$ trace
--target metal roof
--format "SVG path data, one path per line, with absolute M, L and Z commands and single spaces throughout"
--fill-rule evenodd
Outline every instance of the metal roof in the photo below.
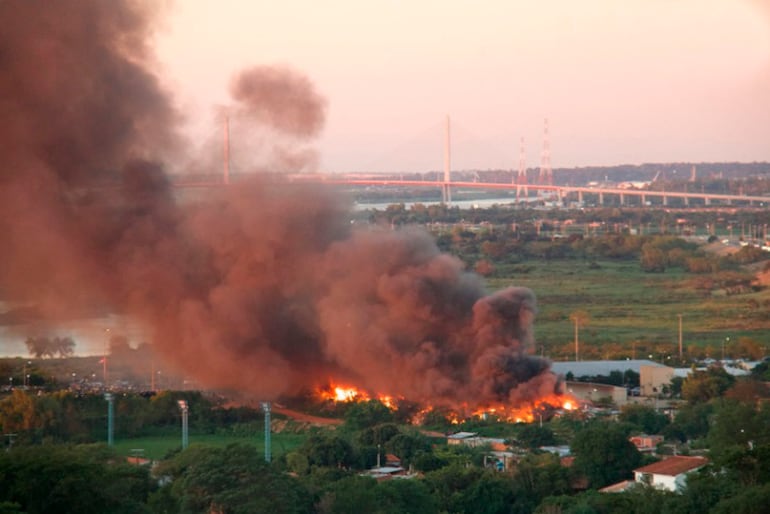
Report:
M 570 371 L 575 377 L 590 376 L 607 376 L 613 371 L 619 371 L 623 373 L 629 370 L 639 373 L 642 366 L 665 367 L 664 365 L 650 360 L 602 360 L 600 361 L 564 361 L 552 363 L 552 370 L 559 375 L 565 375 Z

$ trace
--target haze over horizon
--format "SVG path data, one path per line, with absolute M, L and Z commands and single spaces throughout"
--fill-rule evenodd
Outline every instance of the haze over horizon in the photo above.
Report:
M 517 168 L 520 136 L 526 138 L 527 166 L 536 168 L 540 160 L 544 118 L 549 118 L 552 167 L 673 162 L 770 161 L 770 3 L 765 0 L 662 1 L 658 0 L 514 1 L 402 2 L 379 0 L 364 3 L 341 0 L 319 3 L 300 0 L 278 3 L 232 1 L 215 4 L 200 0 L 190 0 L 172 5 L 163 30 L 156 38 L 159 64 L 188 121 L 188 134 L 200 143 L 213 145 L 222 134 L 216 106 L 226 105 L 233 72 L 253 63 L 286 67 L 307 75 L 327 103 L 327 125 L 313 146 L 319 153 L 305 169 L 333 172 L 372 171 L 428 171 L 442 168 L 444 117 L 452 116 L 452 169 Z M 253 134 L 248 144 L 258 148 L 261 135 Z M 234 153 L 234 171 L 238 171 L 238 155 Z

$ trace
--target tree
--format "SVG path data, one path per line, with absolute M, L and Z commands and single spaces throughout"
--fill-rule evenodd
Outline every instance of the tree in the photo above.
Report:
M 299 450 L 307 456 L 308 462 L 311 466 L 332 467 L 346 468 L 350 466 L 354 463 L 355 459 L 354 451 L 349 442 L 338 434 L 314 434 L 308 438 Z
M 0 501 L 16 503 L 20 506 L 19 511 L 31 514 L 58 512 L 75 512 L 85 514 L 98 514 L 108 512 L 118 514 L 137 514 L 148 513 L 146 502 L 150 493 L 155 489 L 155 482 L 150 477 L 148 469 L 124 464 L 112 450 L 102 445 L 68 447 L 47 445 L 43 446 L 18 447 L 9 452 L 0 452 Z
M 684 381 L 682 384 L 682 398 L 691 403 L 705 402 L 722 395 L 734 382 L 735 378 L 730 375 L 722 368 L 718 366 L 712 366 L 705 371 L 693 370 Z
M 575 436 L 571 446 L 572 452 L 575 456 L 574 467 L 588 478 L 592 488 L 598 488 L 611 484 L 628 477 L 633 469 L 638 466 L 641 461 L 641 455 L 633 444 L 629 441 L 626 433 L 620 426 L 601 423 L 597 423 L 580 430 Z
M 411 463 L 413 458 L 420 453 L 425 452 L 429 452 L 431 448 L 428 439 L 421 434 L 415 432 L 411 433 L 400 433 L 391 438 L 386 444 L 386 448 L 401 459 L 403 464 L 407 466 Z
M 3 433 L 18 433 L 30 431 L 37 427 L 36 423 L 35 402 L 32 396 L 19 389 L 15 389 L 11 394 L 0 401 L 0 427 Z
M 715 402 L 714 413 L 708 435 L 708 442 L 712 458 L 718 463 L 722 456 L 727 455 L 734 451 L 742 451 L 746 449 L 770 444 L 770 434 L 767 429 L 770 424 L 770 408 L 763 401 L 758 408 L 756 401 L 743 402 L 733 399 L 723 398 Z
M 36 358 L 53 357 L 55 353 L 50 339 L 43 337 L 29 337 L 24 341 L 31 356 Z
M 666 264 L 666 256 L 663 251 L 649 244 L 645 244 L 642 248 L 640 259 L 640 263 L 641 269 L 645 272 L 664 272 Z
M 632 424 L 639 430 L 648 434 L 658 434 L 670 423 L 669 418 L 652 407 L 639 404 L 630 404 L 622 407 L 620 416 L 620 420 Z
M 358 514 L 364 512 L 378 512 L 378 503 L 376 495 L 377 482 L 370 477 L 350 476 L 337 481 L 330 485 L 327 492 L 323 495 L 317 507 L 318 512 L 325 514 Z
M 536 448 L 556 444 L 556 439 L 552 430 L 548 427 L 541 427 L 533 423 L 526 424 L 519 428 L 516 438 L 521 445 L 527 448 Z
M 58 354 L 62 358 L 71 356 L 74 353 L 75 343 L 70 337 L 55 337 L 52 339 L 45 337 L 29 337 L 24 341 L 31 356 L 38 358 L 43 358 L 47 357 L 51 358 Z
M 360 430 L 380 424 L 391 422 L 393 421 L 393 413 L 389 408 L 377 400 L 370 400 L 368 401 L 358 402 L 352 405 L 345 414 L 345 424 L 347 428 L 354 430 Z
M 567 494 L 571 491 L 569 477 L 569 469 L 561 465 L 559 458 L 556 454 L 548 452 L 541 454 L 530 454 L 524 457 L 515 468 L 513 475 L 513 484 L 515 495 L 516 512 L 531 512 L 545 497 L 561 494 Z
M 438 512 L 435 502 L 424 482 L 419 480 L 390 480 L 378 484 L 374 492 L 378 512 L 384 514 L 429 514 Z M 364 512 L 362 509 L 357 512 Z
M 383 445 L 401 432 L 395 423 L 384 423 L 382 424 L 367 428 L 361 431 L 358 436 L 359 444 L 371 446 Z
M 307 512 L 310 508 L 307 492 L 298 480 L 280 472 L 264 462 L 263 456 L 250 444 L 231 444 L 224 448 L 190 447 L 162 466 L 161 472 L 172 477 L 171 489 L 160 494 L 167 495 L 165 503 L 170 499 L 179 506 L 180 512 L 215 512 L 223 514 L 244 514 L 256 512 L 273 512 L 278 513 Z
M 713 405 L 709 403 L 698 403 L 696 404 L 684 404 L 678 411 L 670 428 L 672 432 L 676 429 L 680 430 L 689 440 L 700 438 L 706 436 L 709 430 L 709 420 L 713 412 Z
M 760 512 L 766 512 L 767 506 L 770 505 L 770 484 L 766 484 L 759 486 L 751 487 L 743 490 L 734 497 L 724 499 L 717 503 L 710 512 L 716 514 L 752 514 Z
M 74 354 L 75 342 L 69 337 L 55 337 L 52 341 L 53 351 L 58 354 L 60 358 L 70 357 Z

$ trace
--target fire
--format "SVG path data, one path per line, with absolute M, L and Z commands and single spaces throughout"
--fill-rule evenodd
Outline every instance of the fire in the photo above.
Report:
M 396 400 L 393 396 L 385 394 L 372 395 L 365 391 L 354 386 L 346 385 L 330 385 L 325 388 L 321 388 L 317 390 L 318 397 L 323 400 L 338 402 L 351 402 L 366 401 L 375 398 L 391 410 L 396 410 Z
M 471 410 L 466 404 L 459 411 L 455 410 L 447 413 L 447 420 L 452 424 L 458 424 L 468 417 L 469 410 L 471 417 L 485 418 L 492 416 L 502 421 L 517 423 L 530 423 L 542 419 L 558 410 L 572 411 L 578 407 L 579 401 L 570 395 L 566 394 L 553 394 L 533 401 L 515 406 L 500 404 L 488 405 Z M 317 390 L 317 396 L 323 400 L 337 402 L 356 402 L 376 399 L 392 410 L 397 410 L 396 397 L 388 394 L 374 394 L 350 385 L 331 384 Z M 412 418 L 412 423 L 421 424 L 425 417 L 435 407 L 428 405 L 419 410 Z
M 478 417 L 485 417 L 492 415 L 501 420 L 517 423 L 530 423 L 542 418 L 544 414 L 551 413 L 556 410 L 561 409 L 569 411 L 575 409 L 578 403 L 577 400 L 569 395 L 558 395 L 554 394 L 536 400 L 532 402 L 514 407 L 502 405 L 487 406 L 473 411 L 472 415 Z
M 326 388 L 320 389 L 317 392 L 319 397 L 324 400 L 328 400 L 338 402 L 365 401 L 369 399 L 369 396 L 363 391 L 353 386 L 331 385 Z

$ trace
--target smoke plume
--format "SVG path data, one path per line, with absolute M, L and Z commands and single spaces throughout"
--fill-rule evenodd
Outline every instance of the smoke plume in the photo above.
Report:
M 518 402 L 553 393 L 558 384 L 546 361 L 530 356 L 535 302 L 530 290 L 513 288 L 487 296 L 477 276 L 465 272 L 460 261 L 439 251 L 429 235 L 417 230 L 352 229 L 338 198 L 317 188 L 256 179 L 211 192 L 205 202 L 178 204 L 160 163 L 178 143 L 174 129 L 179 117 L 152 68 L 152 56 L 146 43 L 158 14 L 144 4 L 129 1 L 105 3 L 73 0 L 40 6 L 29 1 L 0 2 L 0 18 L 5 21 L 0 37 L 0 108 L 5 114 L 0 136 L 5 161 L 0 172 L 0 227 L 5 249 L 0 270 L 0 290 L 5 298 L 33 300 L 50 319 L 84 307 L 124 313 L 144 323 L 152 331 L 154 348 L 207 386 L 236 389 L 266 398 L 324 384 L 328 379 L 347 380 L 362 387 L 414 399 L 448 403 Z M 297 139 L 316 136 L 324 123 L 324 103 L 306 77 L 276 68 L 255 68 L 238 75 L 231 88 L 240 110 Z

